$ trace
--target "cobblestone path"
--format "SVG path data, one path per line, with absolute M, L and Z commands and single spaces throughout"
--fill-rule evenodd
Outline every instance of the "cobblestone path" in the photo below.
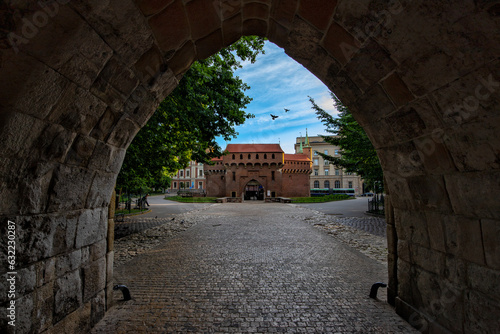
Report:
M 355 228 L 369 233 L 375 235 L 379 236 L 384 237 L 386 236 L 387 224 L 384 218 L 372 217 L 335 217 L 335 215 L 333 220 L 343 225 Z
M 94 329 L 93 333 L 349 333 L 416 333 L 411 326 L 401 319 L 385 301 L 368 298 L 369 288 L 375 282 L 387 280 L 386 267 L 338 241 L 306 221 L 314 215 L 310 210 L 283 204 L 230 204 L 215 205 L 201 212 L 190 213 L 197 224 L 157 247 L 149 250 L 115 269 L 115 281 L 130 288 L 133 300 L 117 304 Z M 381 290 L 378 295 L 381 299 L 386 292 Z M 115 293 L 116 300 L 121 299 L 121 294 Z
M 124 222 L 115 222 L 115 239 L 119 239 L 125 236 L 143 231 L 147 229 L 161 225 L 166 223 L 172 220 L 172 218 L 148 218 L 137 216 L 139 217 L 126 217 Z

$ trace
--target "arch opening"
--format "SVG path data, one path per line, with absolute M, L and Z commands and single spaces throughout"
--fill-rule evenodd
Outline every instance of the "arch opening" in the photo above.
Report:
M 247 200 L 256 200 L 260 201 L 264 200 L 265 194 L 265 190 L 263 186 L 257 180 L 253 179 L 246 184 L 244 190 L 244 199 Z

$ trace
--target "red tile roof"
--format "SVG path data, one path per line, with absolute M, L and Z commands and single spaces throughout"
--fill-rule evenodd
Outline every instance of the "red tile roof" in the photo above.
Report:
M 286 161 L 298 161 L 311 162 L 307 155 L 303 154 L 286 154 L 285 153 L 284 158 L 286 164 Z
M 226 150 L 231 153 L 284 153 L 279 144 L 227 144 Z

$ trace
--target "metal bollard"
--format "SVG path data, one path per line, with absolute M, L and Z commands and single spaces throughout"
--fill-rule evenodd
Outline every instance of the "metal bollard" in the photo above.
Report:
M 387 287 L 387 284 L 379 282 L 374 284 L 373 284 L 370 291 L 369 297 L 375 299 L 377 299 L 377 293 L 379 288 L 382 287 L 384 288 Z
M 124 300 L 125 301 L 131 300 L 131 297 L 129 289 L 124 285 L 115 285 L 113 288 L 113 290 L 120 290 L 122 292 Z

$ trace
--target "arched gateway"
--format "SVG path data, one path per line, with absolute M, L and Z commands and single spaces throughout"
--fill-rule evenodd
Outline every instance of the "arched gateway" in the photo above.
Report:
M 265 190 L 263 186 L 259 182 L 255 180 L 251 180 L 245 185 L 244 194 L 244 199 L 247 200 L 264 200 L 265 192 Z
M 160 103 L 173 89 L 194 60 L 205 58 L 242 36 L 252 34 L 267 37 L 322 80 L 347 105 L 365 129 L 377 149 L 385 173 L 388 196 L 389 301 L 396 306 L 396 311 L 417 327 L 436 332 L 492 332 L 498 330 L 500 259 L 500 208 L 497 197 L 500 192 L 500 97 L 500 4 L 493 1 L 424 1 L 214 0 L 151 0 L 67 1 L 59 0 L 50 2 L 4 2 L 0 7 L 2 19 L 0 113 L 0 193 L 1 235 L 7 236 L 8 220 L 15 222 L 17 246 L 15 269 L 20 273 L 16 300 L 22 304 L 16 328 L 19 332 L 88 330 L 103 316 L 111 293 L 113 246 L 113 221 L 108 214 L 111 193 L 128 144 Z M 0 258 L 5 275 L 7 259 L 5 249 Z M 6 294 L 1 295 L 2 308 L 7 305 Z

